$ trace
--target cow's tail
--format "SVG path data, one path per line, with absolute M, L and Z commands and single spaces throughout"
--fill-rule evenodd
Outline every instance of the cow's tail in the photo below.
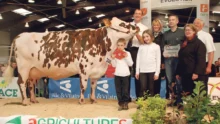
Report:
M 15 43 L 15 40 L 14 40 L 11 45 L 10 54 L 8 61 L 8 64 L 3 74 L 3 75 L 5 82 L 10 83 L 12 82 L 13 74 L 14 70 L 11 66 L 11 60 L 12 56 Z

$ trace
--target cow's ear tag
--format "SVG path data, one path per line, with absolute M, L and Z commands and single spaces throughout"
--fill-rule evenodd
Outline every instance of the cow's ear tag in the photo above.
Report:
M 111 25 L 111 23 L 109 19 L 103 19 L 103 24 L 104 22 L 105 26 L 110 27 Z

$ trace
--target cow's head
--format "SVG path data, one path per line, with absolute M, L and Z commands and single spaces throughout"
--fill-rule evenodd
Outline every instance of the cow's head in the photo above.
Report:
M 139 27 L 133 25 L 127 22 L 121 20 L 115 17 L 113 17 L 111 21 L 105 20 L 103 20 L 106 26 L 110 28 L 111 29 L 113 29 L 111 30 L 116 32 L 115 34 L 114 32 L 114 37 L 119 38 L 123 38 L 127 40 L 128 40 L 135 35 L 135 34 L 139 32 Z

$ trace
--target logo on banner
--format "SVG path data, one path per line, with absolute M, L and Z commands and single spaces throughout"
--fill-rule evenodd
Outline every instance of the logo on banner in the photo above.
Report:
M 208 12 L 208 4 L 201 4 L 200 7 L 200 12 Z
M 65 81 L 61 81 L 60 84 L 60 89 L 65 91 L 71 93 L 71 89 L 70 91 L 71 85 L 70 80 L 63 80 Z
M 210 92 L 210 96 L 215 89 L 216 89 L 220 91 L 220 87 L 218 86 L 220 86 L 220 82 L 215 84 L 213 83 L 214 84 L 210 83 L 207 84 L 211 86 Z
M 103 92 L 108 93 L 109 83 L 108 85 L 108 80 L 101 80 L 103 81 L 98 81 L 97 84 L 97 89 Z
M 6 124 L 21 124 L 21 116 L 17 116 L 19 117 L 16 117 L 6 122 Z
M 6 88 L 7 87 L 9 83 L 5 82 L 5 80 L 0 80 L 0 88 Z

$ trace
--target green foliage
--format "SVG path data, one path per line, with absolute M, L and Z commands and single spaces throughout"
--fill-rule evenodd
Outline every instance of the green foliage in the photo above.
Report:
M 162 99 L 157 95 L 153 97 L 147 97 L 147 99 L 143 98 L 139 98 L 137 102 L 137 104 L 139 107 L 139 109 L 132 115 L 133 123 L 134 124 L 162 124 L 164 123 L 164 119 L 166 108 L 166 100 L 164 99 Z
M 194 82 L 196 85 L 195 89 L 193 90 L 193 94 L 189 96 L 182 98 L 183 99 L 184 113 L 185 113 L 187 117 L 186 119 L 189 124 L 203 124 L 208 123 L 208 122 L 204 120 L 204 116 L 206 116 L 210 117 L 209 120 L 208 121 L 214 124 L 219 124 L 220 112 L 220 105 L 218 104 L 210 106 L 209 105 L 211 104 L 211 100 L 209 96 L 207 98 L 206 94 L 205 87 L 203 83 L 204 82 L 197 81 L 199 82 Z M 214 120 L 210 119 L 212 117 L 214 117 Z

